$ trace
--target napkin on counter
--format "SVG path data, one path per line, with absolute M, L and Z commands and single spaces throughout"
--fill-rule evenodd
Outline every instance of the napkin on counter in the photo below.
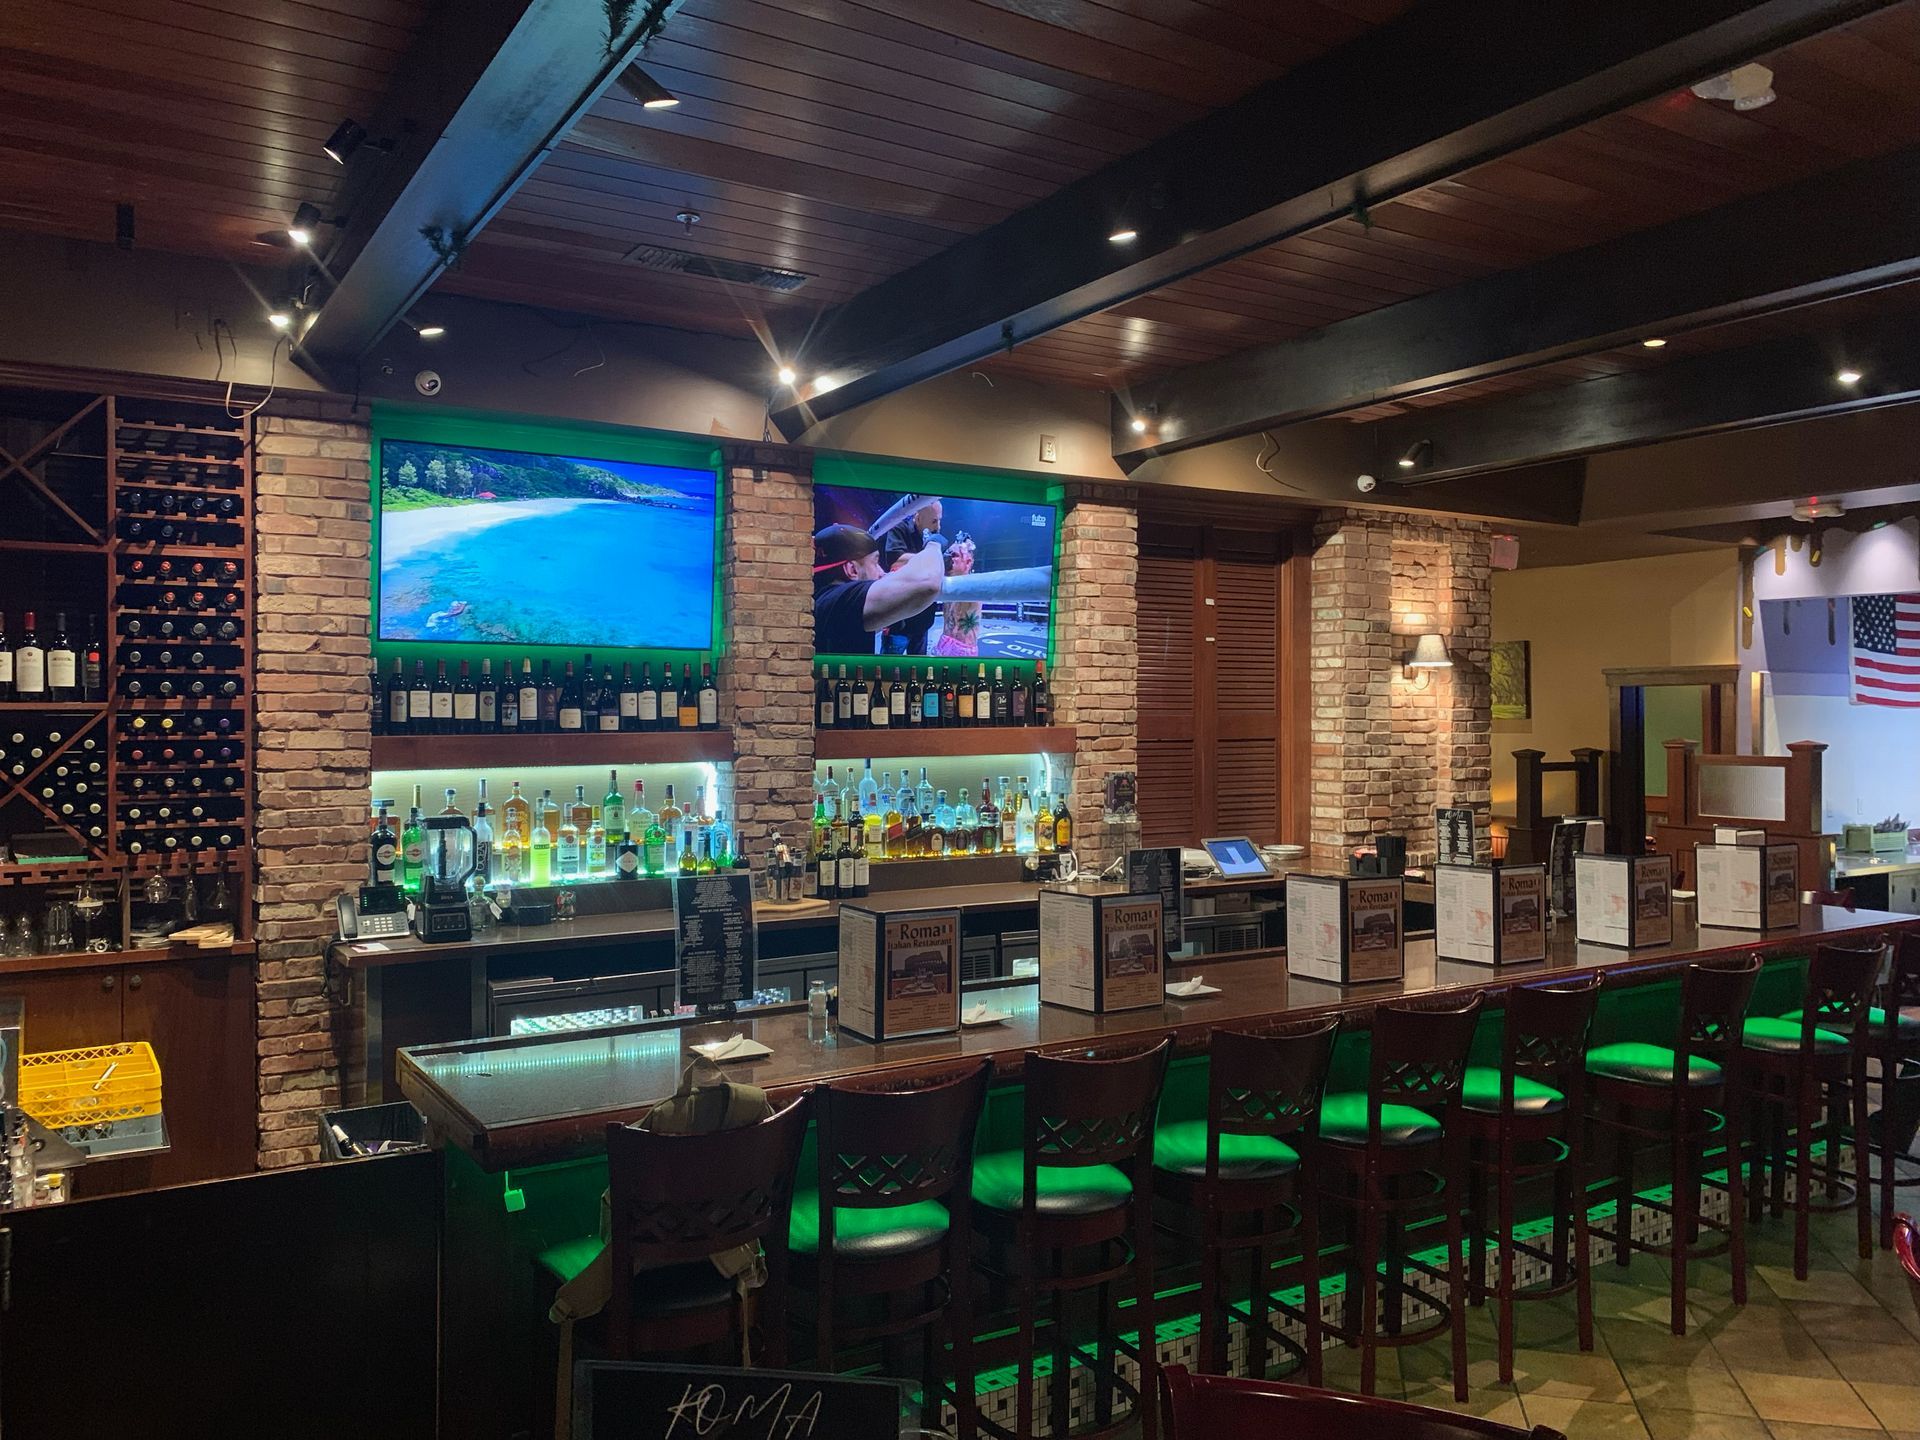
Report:
M 772 1053 L 768 1047 L 741 1034 L 737 1034 L 729 1039 L 696 1045 L 691 1048 L 710 1062 L 721 1063 L 762 1058 Z
M 974 1024 L 983 1023 L 992 1012 L 984 1005 L 975 1005 L 966 1008 L 962 1014 L 963 1023 Z
M 1190 996 L 1202 994 L 1217 988 L 1204 986 L 1204 975 L 1195 975 L 1185 980 L 1165 985 L 1166 992 L 1179 996 Z

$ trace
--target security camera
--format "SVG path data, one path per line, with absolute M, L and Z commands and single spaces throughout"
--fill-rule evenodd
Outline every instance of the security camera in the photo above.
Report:
M 1363 473 L 1356 478 L 1356 487 L 1362 493 L 1372 493 L 1376 488 L 1379 481 L 1371 474 Z
M 440 393 L 443 384 L 441 376 L 435 371 L 428 369 L 418 372 L 414 378 L 415 389 L 423 396 L 431 397 Z

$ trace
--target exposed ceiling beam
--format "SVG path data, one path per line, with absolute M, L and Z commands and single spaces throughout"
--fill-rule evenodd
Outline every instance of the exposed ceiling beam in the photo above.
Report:
M 1290 340 L 1184 368 L 1114 399 L 1112 421 L 1113 454 L 1125 465 L 1149 453 L 1176 450 L 1330 415 L 1637 341 L 1867 290 L 1920 276 L 1920 147 L 1859 162 L 1815 178 L 1514 271 L 1494 274 L 1345 320 Z M 1153 432 L 1137 435 L 1129 424 L 1136 413 L 1156 417 Z
M 1664 0 L 1659 4 L 1595 4 L 1590 0 L 1480 0 L 1467 15 L 1458 5 L 1425 4 L 859 295 L 822 316 L 811 334 L 780 337 L 810 375 L 832 373 L 839 386 L 776 415 L 783 433 L 798 435 L 807 424 L 954 368 L 1287 236 L 1330 223 L 1362 206 L 1402 195 L 1590 119 L 1713 74 L 1763 52 L 1881 7 L 1882 0 Z M 1123 223 L 1139 233 L 1130 245 L 1112 245 L 1107 236 Z
M 1745 429 L 1920 399 L 1920 329 L 1910 315 L 1896 314 L 1822 335 L 1797 336 L 1666 364 L 1653 370 L 1612 376 L 1480 404 L 1431 409 L 1351 428 L 1367 437 L 1371 471 L 1385 481 L 1407 478 L 1414 484 L 1731 429 Z M 1429 446 L 1412 476 L 1399 469 L 1397 460 L 1422 441 Z M 1838 378 L 1842 370 L 1858 371 L 1859 381 L 1849 384 Z
M 353 202 L 349 224 L 325 262 L 336 283 L 295 351 L 303 366 L 321 372 L 350 366 L 383 336 L 436 279 L 443 263 L 421 232 L 429 227 L 469 240 L 481 230 L 632 60 L 637 47 L 627 40 L 608 50 L 605 11 L 590 0 L 473 0 L 439 7 L 402 63 L 378 115 L 360 118 L 374 137 L 394 137 L 392 154 L 354 156 L 351 165 L 380 167 Z

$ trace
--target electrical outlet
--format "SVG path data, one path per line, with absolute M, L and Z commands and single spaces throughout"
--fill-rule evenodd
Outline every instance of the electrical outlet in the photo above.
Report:
M 1058 459 L 1057 446 L 1057 437 L 1043 433 L 1040 437 L 1039 450 L 1039 460 L 1046 463 L 1056 463 Z

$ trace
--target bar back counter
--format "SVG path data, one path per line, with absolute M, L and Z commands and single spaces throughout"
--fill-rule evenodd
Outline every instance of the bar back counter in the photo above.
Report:
M 1343 1021 L 1330 1088 L 1365 1088 L 1366 1028 L 1375 1006 L 1416 997 L 1485 991 L 1489 1008 L 1475 1040 L 1475 1063 L 1498 1063 L 1501 994 L 1509 987 L 1599 973 L 1604 985 L 1594 1041 L 1671 1039 L 1680 974 L 1691 960 L 1756 952 L 1767 960 L 1753 1001 L 1754 1013 L 1780 1013 L 1798 1002 L 1806 958 L 1820 943 L 1862 943 L 1920 925 L 1914 917 L 1806 906 L 1797 927 L 1762 934 L 1676 925 L 1672 944 L 1629 951 L 1555 937 L 1546 961 L 1493 968 L 1436 959 L 1431 940 L 1409 941 L 1402 980 L 1347 987 L 1289 976 L 1278 950 L 1205 961 L 1205 977 L 1220 993 L 1117 1014 L 1097 1015 L 1041 1004 L 1035 984 L 990 983 L 966 988 L 965 1000 L 1007 1015 L 1004 1021 L 942 1036 L 876 1043 L 822 1030 L 800 1005 L 733 1020 L 632 1026 L 582 1035 L 506 1037 L 404 1048 L 398 1056 L 399 1089 L 425 1114 L 445 1156 L 442 1409 L 444 1433 L 508 1436 L 530 1426 L 551 1383 L 546 1298 L 533 1257 L 555 1245 L 595 1235 L 605 1180 L 605 1125 L 638 1120 L 677 1086 L 694 1044 L 742 1034 L 771 1050 L 764 1058 L 727 1065 L 727 1077 L 762 1087 L 778 1102 L 813 1085 L 848 1078 L 924 1074 L 990 1058 L 995 1079 L 977 1148 L 1018 1148 L 1022 1059 L 1035 1047 L 1065 1053 L 1093 1046 L 1145 1047 L 1171 1035 L 1176 1056 L 1161 1103 L 1160 1122 L 1205 1116 L 1207 1038 L 1213 1032 L 1337 1012 Z M 1162 1270 L 1162 1295 L 1191 1290 L 1191 1277 Z M 1193 1308 L 1163 1300 L 1161 1325 Z M 799 1184 L 810 1184 L 811 1163 L 803 1155 Z M 1653 1165 L 1645 1183 L 1663 1183 Z

